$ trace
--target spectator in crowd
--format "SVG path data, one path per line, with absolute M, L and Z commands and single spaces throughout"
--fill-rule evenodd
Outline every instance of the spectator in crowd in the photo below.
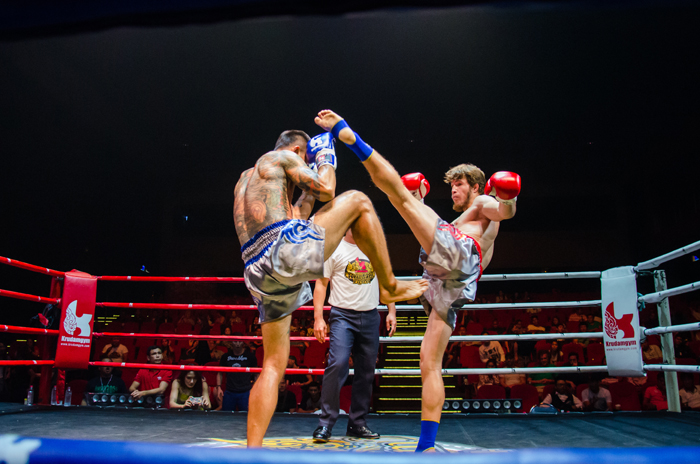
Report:
M 578 338 L 580 339 L 575 339 L 575 342 L 580 344 L 584 346 L 585 348 L 589 344 L 590 340 L 589 338 Z M 579 324 L 579 332 L 583 333 L 587 333 L 589 331 L 588 328 L 588 324 L 583 322 Z
M 499 326 L 499 322 L 497 319 L 493 319 L 491 327 L 490 332 L 497 334 L 502 334 L 503 332 L 503 328 Z
M 129 351 L 127 347 L 120 343 L 120 339 L 115 336 L 112 340 L 111 344 L 105 346 L 102 351 L 102 354 L 110 358 L 112 362 L 126 362 Z
M 227 348 L 223 346 L 218 345 L 216 340 L 208 340 L 207 342 L 210 352 L 209 351 L 210 360 L 207 362 L 219 361 L 223 355 L 227 350 Z
M 560 348 L 558 340 L 552 340 L 550 347 L 550 361 L 552 364 L 556 364 L 563 360 L 563 353 Z
M 500 375 L 500 385 L 504 386 L 506 389 L 510 389 L 512 386 L 517 385 L 525 384 L 527 381 L 527 376 L 524 374 L 520 374 L 512 373 L 508 374 Z M 505 367 L 511 368 L 516 367 L 515 360 L 515 353 L 511 352 L 505 354 Z
M 497 365 L 505 361 L 505 354 L 503 349 L 498 341 L 490 341 L 482 341 L 478 351 L 481 362 L 486 363 L 489 359 L 494 359 Z M 481 333 L 484 336 L 489 336 L 488 330 Z
M 661 350 L 659 346 L 649 343 L 647 340 L 642 343 L 642 353 L 644 362 L 648 363 L 653 360 L 657 360 L 662 359 L 663 355 Z
M 200 341 L 191 339 L 188 342 L 188 347 L 181 350 L 180 362 L 184 364 L 191 364 L 195 362 L 197 352 Z
M 286 376 L 290 385 L 297 385 L 303 388 L 305 388 L 314 380 L 310 374 L 290 374 Z M 289 356 L 288 361 L 287 369 L 299 369 L 304 367 L 297 365 L 297 360 L 295 356 Z
M 297 411 L 297 405 L 296 398 L 295 394 L 288 390 L 287 391 L 288 382 L 284 377 L 279 384 L 278 399 L 276 408 L 274 412 L 289 412 L 291 413 Z
M 581 321 L 583 316 L 581 315 L 580 311 L 582 311 L 581 309 L 577 308 L 570 313 L 568 320 L 571 321 L 579 322 Z
M 608 389 L 600 386 L 600 377 L 596 375 L 591 375 L 588 382 L 588 387 L 581 392 L 584 410 L 589 411 L 607 411 L 612 410 L 612 398 Z
M 479 388 L 484 385 L 500 385 L 500 376 L 496 374 L 480 374 L 476 387 L 477 392 Z M 492 358 L 489 358 L 486 363 L 485 368 L 492 369 L 497 367 L 496 361 Z
M 259 325 L 255 328 L 254 332 L 254 336 L 258 338 L 257 339 L 252 341 L 251 343 L 251 347 L 253 351 L 257 351 L 258 348 L 262 348 L 263 344 L 262 343 L 262 331 Z
M 674 346 L 675 358 L 695 358 L 695 355 L 689 347 L 687 341 L 685 337 L 678 332 L 674 337 Z
M 119 377 L 113 375 L 113 366 L 100 366 L 98 369 L 98 376 L 89 380 L 85 388 L 85 393 L 105 393 L 109 394 L 122 393 L 127 393 L 127 388 L 123 380 Z M 113 362 L 112 358 L 103 355 L 100 362 Z M 87 405 L 85 399 L 83 399 L 81 405 Z
M 140 369 L 137 373 L 129 389 L 133 398 L 138 399 L 146 396 L 159 395 L 163 394 L 167 388 L 172 378 L 172 372 L 167 370 L 151 369 Z M 156 346 L 150 346 L 147 350 L 147 359 L 148 363 L 157 365 L 162 364 L 162 351 L 160 347 Z
M 298 412 L 303 413 L 313 413 L 321 409 L 322 405 L 321 396 L 321 391 L 320 384 L 314 381 L 308 385 L 306 394 L 305 394 L 301 404 L 299 407 Z
M 558 378 L 555 383 L 555 388 L 553 394 L 547 394 L 542 403 L 551 404 L 561 412 L 581 411 L 583 406 L 581 400 L 571 393 L 568 383 L 563 379 Z
M 554 383 L 554 374 L 550 373 L 537 373 L 529 375 L 530 383 L 535 386 L 540 394 L 542 393 L 545 385 L 550 385 Z M 537 367 L 555 367 L 550 361 L 550 355 L 548 351 L 542 350 L 538 352 L 538 357 L 539 363 Z
M 539 324 L 539 320 L 537 316 L 532 316 L 531 321 L 531 322 L 527 327 L 527 332 L 532 333 L 543 333 L 547 330 L 544 327 Z
M 558 329 L 558 327 L 561 323 L 559 317 L 555 316 L 551 318 L 550 325 L 550 332 L 552 333 L 556 333 Z
M 209 387 L 206 380 L 199 372 L 193 371 L 186 371 L 182 370 L 177 379 L 173 380 L 169 402 L 170 409 L 184 409 L 188 408 L 197 409 L 211 409 L 211 404 L 209 394 Z
M 668 409 L 665 380 L 663 372 L 658 372 L 657 385 L 653 386 L 647 387 L 644 394 L 643 403 L 643 409 L 648 410 L 655 410 L 660 411 Z
M 170 364 L 175 364 L 177 359 L 177 355 L 174 346 L 174 342 L 168 339 L 162 339 L 161 344 L 163 355 L 163 359 L 162 363 L 167 365 Z
M 682 408 L 689 410 L 700 411 L 700 386 L 694 384 L 694 375 L 691 373 L 682 373 L 680 378 L 681 382 L 681 388 L 679 392 Z
M 587 331 L 590 332 L 599 332 L 603 329 L 602 328 L 601 322 L 597 321 L 592 313 L 587 316 Z
M 560 374 L 559 377 L 565 380 L 570 383 L 571 387 L 574 388 L 587 380 L 583 374 L 577 373 L 568 373 L 564 374 Z M 562 367 L 575 367 L 579 366 L 578 354 L 574 352 L 569 352 L 567 363 L 564 363 Z
M 231 372 L 226 374 L 226 389 L 224 393 L 222 386 L 223 375 L 220 371 L 217 375 L 215 393 L 222 410 L 229 411 L 247 411 L 250 391 L 254 383 L 253 374 L 242 372 Z M 255 355 L 243 340 L 235 340 L 227 343 L 229 350 L 220 360 L 220 365 L 224 367 L 257 367 L 257 360 Z M 235 335 L 242 335 L 238 331 Z
M 233 311 L 231 315 L 230 322 L 231 325 L 236 324 L 242 324 L 243 322 L 242 318 L 234 311 Z
M 195 325 L 195 321 L 192 316 L 192 314 L 190 310 L 186 310 L 179 320 L 178 319 L 178 324 L 190 324 L 188 325 L 193 326 Z

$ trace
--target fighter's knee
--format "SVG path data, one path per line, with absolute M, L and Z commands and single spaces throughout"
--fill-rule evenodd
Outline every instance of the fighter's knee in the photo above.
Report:
M 360 210 L 364 210 L 373 208 L 372 203 L 368 196 L 364 193 L 360 191 L 356 190 L 351 190 L 346 193 L 350 201 L 352 201 L 354 207 Z

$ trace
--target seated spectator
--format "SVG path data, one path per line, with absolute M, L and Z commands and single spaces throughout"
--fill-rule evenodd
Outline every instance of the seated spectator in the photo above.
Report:
M 167 365 L 168 364 L 175 364 L 177 359 L 174 347 L 172 341 L 168 339 L 162 339 L 161 343 L 163 355 L 163 359 L 162 363 Z
M 492 322 L 490 330 L 490 332 L 497 334 L 502 334 L 503 332 L 503 328 L 499 326 L 499 321 L 496 319 L 495 318 Z
M 188 408 L 197 409 L 210 409 L 211 405 L 209 395 L 209 387 L 204 377 L 199 372 L 193 371 L 181 371 L 177 379 L 173 380 L 170 397 L 169 404 L 170 409 L 184 409 Z
M 642 343 L 642 354 L 644 362 L 648 363 L 653 360 L 657 360 L 662 359 L 663 355 L 661 350 L 659 346 L 650 344 L 647 340 Z
M 484 385 L 500 385 L 500 376 L 496 374 L 480 374 L 478 382 L 476 386 L 477 392 L 479 388 Z M 492 357 L 486 363 L 486 368 L 492 369 L 497 367 L 496 362 Z
M 557 316 L 553 316 L 550 322 L 550 332 L 556 332 L 558 327 L 561 323 L 559 318 Z
M 559 377 L 569 382 L 573 389 L 587 380 L 583 374 L 576 373 L 568 373 L 564 374 L 560 374 Z M 570 352 L 568 357 L 568 361 L 561 366 L 563 367 L 575 367 L 579 366 L 578 354 L 574 352 Z
M 601 332 L 602 328 L 601 322 L 595 320 L 594 315 L 590 314 L 587 318 L 587 331 L 590 332 Z
M 505 374 L 499 376 L 500 380 L 500 385 L 508 389 L 515 385 L 525 384 L 527 381 L 527 376 L 524 374 Z M 508 368 L 516 367 L 515 362 L 515 357 L 514 353 L 510 352 L 505 354 L 505 367 L 510 367 Z
M 664 374 L 660 372 L 657 379 L 657 385 L 653 386 L 647 387 L 644 394 L 643 405 L 643 409 L 648 410 L 657 410 L 659 411 L 668 409 L 668 405 L 666 393 L 666 388 Z
M 552 405 L 562 412 L 581 411 L 583 404 L 576 396 L 571 393 L 568 383 L 562 379 L 556 379 L 555 388 L 553 394 L 547 394 L 542 403 L 550 404 Z
M 550 385 L 554 383 L 554 374 L 550 373 L 537 373 L 529 375 L 529 380 L 530 384 L 534 385 L 537 389 L 540 394 L 542 393 L 545 385 Z M 538 354 L 539 363 L 537 367 L 555 367 L 550 361 L 550 355 L 548 351 L 539 351 Z
M 111 344 L 104 347 L 102 351 L 103 355 L 110 358 L 112 362 L 126 362 L 129 351 L 127 347 L 120 343 L 120 338 L 114 337 Z
M 191 311 L 187 309 L 178 321 L 178 324 L 190 324 L 188 325 L 193 326 L 195 325 L 195 321 L 192 317 Z
M 216 340 L 208 340 L 207 343 L 210 351 L 209 356 L 209 361 L 208 362 L 219 361 L 223 355 L 226 350 L 226 347 L 220 346 L 218 345 Z
M 531 322 L 527 327 L 527 331 L 530 333 L 543 333 L 546 331 L 544 327 L 539 324 L 539 320 L 537 316 L 532 316 L 531 321 Z
M 182 348 L 181 351 L 180 362 L 184 364 L 191 364 L 195 362 L 196 355 L 198 347 L 200 340 L 189 339 L 188 342 L 189 346 L 186 348 Z
M 295 394 L 288 390 L 287 389 L 288 382 L 284 377 L 279 384 L 279 388 L 277 404 L 275 412 L 295 412 L 297 409 L 297 405 L 296 398 Z
M 581 321 L 582 317 L 580 313 L 581 309 L 577 308 L 572 311 L 572 312 L 569 316 L 568 320 L 570 321 L 574 321 L 578 322 Z
M 581 392 L 584 410 L 589 411 L 607 411 L 612 410 L 612 397 L 609 390 L 600 386 L 600 377 L 593 375 L 589 377 L 588 387 Z
M 560 348 L 558 340 L 552 340 L 550 347 L 550 362 L 554 364 L 561 362 L 563 358 L 563 353 Z
M 250 391 L 254 383 L 253 374 L 244 372 L 230 372 L 226 374 L 226 388 L 225 393 L 222 389 L 223 374 L 218 372 L 215 393 L 222 410 L 227 411 L 247 411 L 248 407 Z M 220 358 L 220 365 L 224 367 L 257 367 L 257 360 L 255 355 L 243 340 L 235 340 L 230 342 L 226 342 L 229 349 L 227 353 Z M 239 332 L 234 335 L 241 335 Z
M 313 413 L 321 409 L 322 405 L 321 400 L 321 393 L 320 384 L 316 382 L 313 382 L 308 385 L 306 393 L 302 399 L 301 405 L 299 407 L 297 412 L 304 413 Z
M 585 347 L 587 346 L 590 340 L 589 338 L 578 338 L 580 339 L 575 339 L 575 342 L 580 344 L 584 346 Z M 588 324 L 586 323 L 580 323 L 579 326 L 579 332 L 584 333 L 588 332 Z
M 290 385 L 298 385 L 303 388 L 306 388 L 314 380 L 310 374 L 288 374 L 286 376 L 288 380 Z M 287 369 L 299 369 L 304 367 L 302 366 L 298 366 L 297 361 L 295 356 L 289 356 L 288 362 Z
M 254 331 L 254 336 L 259 338 L 256 338 L 258 339 L 252 341 L 250 345 L 250 346 L 253 351 L 257 351 L 258 348 L 262 348 L 263 347 L 262 340 L 262 331 L 258 324 Z M 257 317 L 256 315 L 256 319 L 257 321 Z
M 107 394 L 123 393 L 127 393 L 127 388 L 123 380 L 119 377 L 113 375 L 113 366 L 99 366 L 98 371 L 99 375 L 93 379 L 89 380 L 85 388 L 85 393 L 109 393 Z M 103 362 L 114 362 L 111 357 L 103 356 L 100 361 Z M 85 399 L 83 399 L 81 405 L 87 405 Z
M 497 365 L 505 361 L 505 354 L 499 342 L 497 341 L 482 341 L 478 351 L 481 362 L 486 363 L 488 360 L 493 359 Z M 482 335 L 485 336 L 489 336 L 489 332 L 483 330 Z
M 168 370 L 148 369 L 140 369 L 137 373 L 129 389 L 133 398 L 138 399 L 146 396 L 159 395 L 164 393 L 168 386 L 172 378 L 172 372 Z M 157 365 L 162 363 L 162 351 L 160 347 L 156 346 L 152 346 L 147 349 L 147 363 Z
M 686 410 L 691 410 L 700 411 L 700 389 L 698 385 L 694 385 L 694 377 L 692 373 L 682 373 L 680 378 L 681 382 L 681 388 L 679 392 L 682 408 Z
M 689 347 L 687 341 L 685 337 L 678 332 L 674 337 L 674 346 L 675 358 L 691 358 L 695 359 L 695 355 Z

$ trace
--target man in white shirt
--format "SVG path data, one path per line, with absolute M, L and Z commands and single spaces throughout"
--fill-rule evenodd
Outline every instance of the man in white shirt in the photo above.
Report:
M 120 343 L 120 339 L 115 337 L 113 339 L 111 344 L 104 347 L 102 353 L 103 355 L 108 357 L 114 362 L 126 362 L 128 353 L 129 352 L 128 348 Z
M 324 443 L 328 441 L 339 414 L 339 400 L 340 390 L 347 378 L 349 369 L 349 358 L 352 353 L 354 364 L 354 372 L 347 435 L 360 438 L 377 439 L 379 435 L 369 429 L 366 423 L 366 416 L 369 412 L 379 344 L 379 326 L 381 321 L 377 308 L 379 301 L 379 288 L 373 267 L 366 255 L 356 245 L 350 229 L 335 251 L 324 263 L 324 278 L 316 280 L 314 292 L 314 334 L 319 342 L 323 343 L 329 328 L 323 317 L 323 306 L 329 281 L 331 289 L 329 301 L 331 308 L 329 319 L 330 331 L 330 345 L 328 363 L 324 373 L 321 396 L 322 404 L 319 425 L 313 433 L 314 441 Z M 386 322 L 390 337 L 396 330 L 395 304 L 389 304 Z
M 485 364 L 489 359 L 494 359 L 497 365 L 498 365 L 505 361 L 505 354 L 502 347 L 498 341 L 482 341 L 479 351 L 480 360 Z M 489 335 L 488 331 L 484 331 L 481 335 L 487 336 Z
M 584 389 L 581 393 L 584 409 L 587 411 L 608 411 L 612 410 L 612 398 L 609 390 L 600 386 L 600 379 L 596 376 L 590 376 L 588 383 L 588 388 Z

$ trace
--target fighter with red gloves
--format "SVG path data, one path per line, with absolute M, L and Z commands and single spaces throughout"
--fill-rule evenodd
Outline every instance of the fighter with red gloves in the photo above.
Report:
M 335 138 L 343 142 L 360 158 L 375 184 L 383 191 L 407 223 L 422 247 L 419 260 L 424 268 L 423 278 L 429 281 L 429 288 L 420 299 L 429 317 L 427 327 L 421 348 L 422 406 L 421 435 L 416 452 L 433 449 L 445 396 L 441 370 L 443 356 L 456 322 L 456 310 L 475 299 L 478 278 L 491 261 L 494 242 L 498 233 L 501 221 L 512 218 L 516 211 L 516 200 L 520 190 L 520 176 L 510 172 L 497 172 L 487 182 L 483 171 L 471 164 L 461 164 L 450 169 L 445 175 L 445 182 L 451 185 L 454 210 L 462 214 L 450 224 L 440 218 L 433 209 L 422 202 L 431 187 L 422 174 L 414 173 L 401 177 L 387 160 L 362 140 L 339 115 L 329 110 L 322 110 L 315 119 L 316 124 L 333 134 Z

